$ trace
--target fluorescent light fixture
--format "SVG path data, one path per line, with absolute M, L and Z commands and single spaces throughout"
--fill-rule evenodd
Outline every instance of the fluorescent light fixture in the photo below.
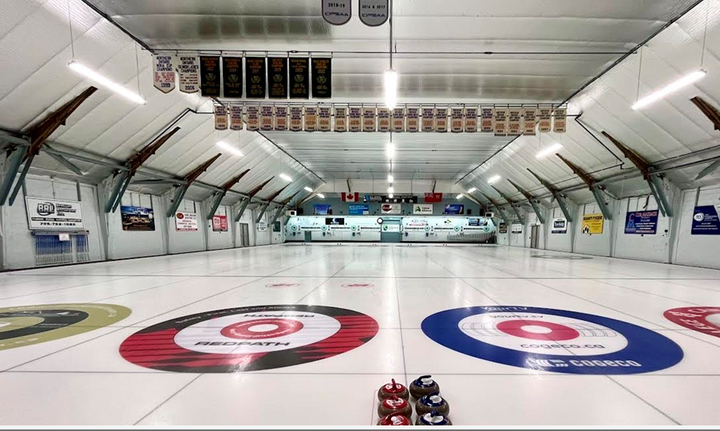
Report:
M 395 187 L 391 186 L 390 187 L 389 186 L 387 190 L 390 194 L 394 193 L 394 188 Z
M 682 88 L 692 84 L 706 76 L 707 72 L 701 69 L 691 73 L 679 79 L 663 88 L 652 93 L 638 100 L 632 107 L 633 110 L 637 110 L 647 106 Z
M 221 141 L 216 143 L 216 147 L 217 146 L 223 150 L 228 152 L 235 156 L 239 157 L 243 157 L 244 155 L 240 150 L 223 141 Z
M 305 186 L 304 189 L 305 190 L 309 192 L 313 192 L 313 189 L 307 186 Z
M 501 179 L 501 176 L 497 175 L 495 175 L 488 179 L 488 184 L 492 184 L 496 182 Z
M 147 101 L 138 94 L 98 73 L 87 67 L 75 61 L 71 61 L 68 65 L 72 70 L 102 86 L 138 104 L 145 104 Z
M 322 199 L 326 198 L 325 197 L 325 195 L 321 193 L 319 193 L 316 195 Z
M 391 199 L 395 197 L 394 196 L 392 193 L 387 196 Z
M 389 69 L 384 74 L 385 101 L 386 107 L 391 110 L 395 108 L 397 101 L 398 75 L 395 70 Z
M 458 200 L 463 198 L 464 196 L 463 194 L 459 194 L 456 196 L 456 200 L 457 198 Z
M 292 178 L 289 176 L 283 173 L 279 175 L 281 179 L 282 179 L 288 182 L 292 182 Z
M 478 190 L 477 189 L 477 188 L 473 187 L 466 192 L 469 194 L 473 193 Z
M 393 159 L 394 158 L 395 146 L 392 144 L 387 144 L 386 149 L 386 153 L 389 159 Z
M 539 159 L 543 158 L 562 149 L 563 147 L 560 143 L 555 143 L 541 150 L 536 154 L 536 158 Z
M 391 183 L 394 181 L 394 178 L 392 174 L 389 174 L 387 178 L 387 181 Z

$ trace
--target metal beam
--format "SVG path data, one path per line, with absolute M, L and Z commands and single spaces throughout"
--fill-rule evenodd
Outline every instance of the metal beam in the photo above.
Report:
M 540 208 L 538 207 L 539 200 L 511 180 L 507 180 L 526 198 L 532 207 L 537 217 L 541 224 L 545 224 L 545 219 Z
M 560 190 L 553 185 L 548 181 L 544 179 L 538 175 L 528 168 L 526 169 L 550 192 L 553 197 L 557 202 L 567 221 L 571 223 L 573 222 L 573 218 L 570 212 L 566 201 Z
M 506 200 L 517 217 L 518 220 L 523 224 L 525 224 L 524 219 L 517 208 L 514 201 L 494 186 L 491 186 L 500 196 Z
M 253 197 L 265 187 L 268 183 L 274 179 L 274 176 L 267 180 L 256 187 L 248 193 L 246 197 L 241 204 L 241 206 L 237 216 L 235 220 L 237 223 L 241 218 L 248 205 Z
M 179 186 L 173 199 L 170 207 L 168 208 L 167 217 L 173 216 L 179 207 L 180 203 L 182 200 L 190 185 L 203 173 L 223 154 L 219 153 L 199 166 L 194 169 L 184 177 L 185 185 Z
M 720 112 L 713 106 L 708 102 L 698 96 L 697 96 L 690 99 L 692 103 L 696 105 L 706 116 L 713 124 L 715 130 L 720 130 Z
M 60 155 L 55 152 L 50 152 L 46 151 L 48 147 L 52 150 L 46 142 L 44 152 L 61 164 L 77 175 L 81 176 L 85 175 L 83 171 L 77 166 L 64 157 Z
M 612 220 L 612 214 L 607 206 L 607 204 L 603 195 L 601 187 L 596 184 L 596 180 L 578 166 L 561 155 L 556 153 L 556 156 L 562 160 L 574 173 L 584 181 L 593 195 L 605 219 Z
M 720 167 L 720 159 L 716 160 L 716 161 L 709 165 L 705 168 L 696 176 L 695 181 L 699 180 L 712 173 L 719 167 Z
M 270 223 L 270 225 L 273 225 L 282 214 L 283 211 L 296 195 L 298 195 L 300 191 L 296 191 L 293 195 L 286 199 L 281 203 L 281 205 L 274 214 Z
M 259 223 L 262 217 L 270 204 L 270 202 L 282 193 L 289 185 L 289 184 L 277 191 L 268 198 L 268 202 L 264 204 L 261 206 L 260 213 L 257 218 L 256 223 Z
M 242 173 L 225 183 L 222 187 L 223 190 L 220 192 L 216 192 L 214 201 L 208 213 L 207 219 L 211 220 L 215 214 L 221 203 L 221 202 L 227 194 L 229 190 L 243 178 L 250 170 L 249 168 L 242 172 Z
M 16 147 L 8 151 L 6 159 L 7 163 L 7 167 L 1 188 L 0 189 L 0 205 L 4 205 L 5 202 L 14 182 L 24 158 L 28 150 L 28 146 L 23 146 L 21 147 Z
M 499 212 L 505 223 L 508 223 L 512 221 L 506 214 L 498 202 L 481 192 L 480 192 L 491 204 Z

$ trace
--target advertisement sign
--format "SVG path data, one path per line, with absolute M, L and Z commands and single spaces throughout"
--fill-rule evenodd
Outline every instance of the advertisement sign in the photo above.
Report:
M 198 231 L 198 219 L 196 213 L 182 212 L 177 212 L 175 217 L 176 231 Z
M 258 232 L 263 232 L 267 231 L 268 227 L 267 226 L 267 222 L 265 221 L 259 221 L 261 222 L 257 223 L 256 228 Z
M 316 204 L 312 207 L 314 207 L 314 214 L 317 215 L 332 215 L 332 206 L 328 204 Z
M 369 205 L 365 204 L 349 204 L 349 215 L 368 215 L 369 213 Z
M 425 193 L 424 196 L 424 202 L 429 203 L 437 203 L 441 202 L 443 198 L 443 194 L 441 193 Z
M 82 217 L 81 202 L 73 201 L 63 201 L 26 197 L 26 204 L 30 230 L 79 230 L 84 228 Z
M 447 205 L 446 205 L 444 210 L 444 214 L 464 214 L 464 205 L 460 204 L 449 204 Z
M 130 206 L 121 206 L 121 213 L 122 227 L 124 231 L 155 231 L 154 215 L 153 208 Z
M 604 218 L 602 214 L 584 214 L 583 217 L 581 233 L 586 234 L 602 234 L 603 232 Z
M 383 224 L 383 225 L 381 229 L 382 232 L 400 232 L 400 225 L 398 224 Z
M 431 204 L 415 204 L 413 207 L 413 214 L 417 214 L 432 215 L 433 213 L 434 206 Z
M 384 214 L 401 214 L 401 204 L 395 204 L 385 203 L 381 205 L 381 213 Z
M 564 218 L 554 218 L 551 233 L 554 234 L 566 234 L 567 232 L 567 220 Z
M 226 215 L 214 215 L 212 219 L 212 227 L 213 231 L 218 232 L 228 232 L 228 220 Z
M 498 233 L 502 234 L 506 234 L 508 233 L 508 229 L 506 224 L 504 223 L 500 223 L 498 226 Z
M 510 231 L 514 234 L 519 234 L 523 233 L 523 224 L 515 223 L 513 223 L 511 228 L 512 230 Z
M 625 234 L 649 234 L 653 235 L 656 234 L 658 219 L 658 210 L 651 211 L 647 211 L 627 212 L 625 226 Z
M 705 206 L 698 206 L 694 208 L 691 235 L 720 235 L 720 220 L 719 216 L 720 212 L 720 205 L 709 205 Z

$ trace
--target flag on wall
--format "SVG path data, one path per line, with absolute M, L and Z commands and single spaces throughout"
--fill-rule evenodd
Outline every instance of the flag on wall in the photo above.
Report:
M 451 132 L 455 133 L 459 133 L 463 131 L 463 110 L 462 106 L 455 106 L 451 108 L 451 124 L 450 128 Z
M 342 192 L 341 194 L 341 198 L 343 202 L 358 202 L 359 200 L 359 192 L 349 193 Z
M 363 107 L 363 121 L 362 132 L 376 132 L 376 111 L 375 107 Z

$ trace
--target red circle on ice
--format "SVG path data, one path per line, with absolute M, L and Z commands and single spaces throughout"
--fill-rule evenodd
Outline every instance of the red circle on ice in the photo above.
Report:
M 534 320 L 519 320 L 511 320 L 502 322 L 497 325 L 497 329 L 509 335 L 527 339 L 551 341 L 561 341 L 570 340 L 576 338 L 580 335 L 578 331 L 567 326 L 550 322 Z
M 290 335 L 299 331 L 303 328 L 303 324 L 299 321 L 288 319 L 258 319 L 255 320 L 240 322 L 227 326 L 220 331 L 222 335 L 229 338 L 242 339 L 262 339 L 273 338 Z

